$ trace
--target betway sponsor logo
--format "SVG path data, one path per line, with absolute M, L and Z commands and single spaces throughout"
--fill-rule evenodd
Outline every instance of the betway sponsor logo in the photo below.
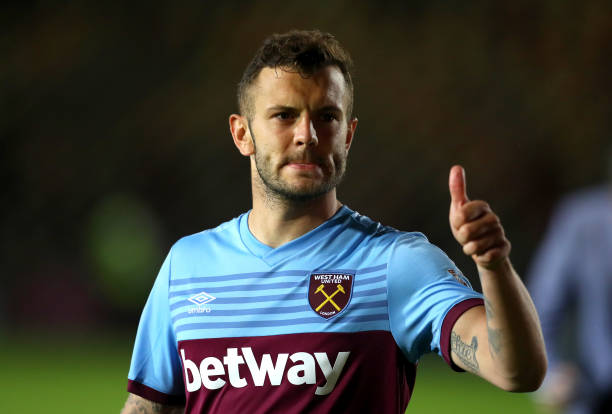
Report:
M 202 386 L 210 390 L 218 389 L 226 385 L 228 381 L 231 386 L 238 388 L 247 387 L 248 381 L 240 375 L 239 366 L 246 363 L 252 382 L 255 386 L 263 386 L 267 377 L 272 386 L 279 386 L 285 376 L 288 382 L 294 385 L 317 384 L 316 371 L 316 363 L 323 373 L 326 382 L 315 390 L 315 395 L 326 395 L 332 392 L 337 382 L 350 353 L 351 352 L 339 352 L 332 367 L 326 352 L 316 352 L 312 354 L 305 352 L 297 352 L 290 355 L 286 353 L 279 353 L 273 363 L 271 354 L 263 354 L 259 365 L 250 347 L 243 347 L 240 354 L 238 348 L 228 348 L 223 360 L 211 356 L 203 359 L 199 365 L 187 358 L 183 349 L 180 350 L 185 373 L 187 392 L 193 392 L 199 390 Z M 288 360 L 294 364 L 286 370 Z

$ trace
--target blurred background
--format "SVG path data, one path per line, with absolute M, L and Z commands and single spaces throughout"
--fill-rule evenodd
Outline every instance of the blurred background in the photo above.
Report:
M 448 169 L 457 162 L 466 167 L 469 197 L 486 199 L 501 217 L 512 244 L 514 266 L 523 275 L 546 228 L 553 205 L 568 191 L 605 181 L 612 128 L 612 3 L 606 0 L 560 1 L 391 1 L 335 0 L 308 2 L 265 1 L 151 2 L 23 1 L 0 5 L 0 283 L 0 412 L 47 412 L 116 412 L 122 407 L 133 340 L 141 309 L 166 252 L 177 238 L 217 225 L 250 209 L 249 164 L 233 146 L 226 118 L 236 110 L 235 90 L 242 71 L 266 35 L 295 28 L 316 28 L 331 32 L 349 49 L 355 62 L 355 108 L 359 123 L 346 178 L 339 190 L 340 199 L 357 211 L 400 229 L 421 231 L 449 254 L 478 287 L 474 265 L 463 256 L 448 227 Z M 467 412 L 474 411 L 473 400 L 481 388 L 457 388 L 468 376 L 458 377 L 432 359 L 430 372 L 418 380 L 411 408 L 418 412 L 437 412 L 435 392 L 427 398 L 427 384 L 449 384 L 448 396 L 455 390 Z M 502 413 L 535 410 L 527 397 L 500 393 L 479 382 Z M 33 386 L 42 397 L 32 401 Z

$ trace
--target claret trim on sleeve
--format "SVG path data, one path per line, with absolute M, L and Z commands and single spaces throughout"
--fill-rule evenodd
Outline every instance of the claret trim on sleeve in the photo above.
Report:
M 451 347 L 450 340 L 452 328 L 460 316 L 469 309 L 475 306 L 484 305 L 484 300 L 479 298 L 470 298 L 472 299 L 467 299 L 458 303 L 451 308 L 445 317 L 443 323 L 440 338 L 440 348 L 442 352 L 442 355 L 447 364 L 449 364 L 454 371 L 463 372 L 464 370 L 455 364 L 453 362 L 451 358 Z
M 148 400 L 162 404 L 169 405 L 184 405 L 186 400 L 184 395 L 172 395 L 163 393 L 147 386 L 132 380 L 128 380 L 127 391 L 131 393 L 139 396 Z

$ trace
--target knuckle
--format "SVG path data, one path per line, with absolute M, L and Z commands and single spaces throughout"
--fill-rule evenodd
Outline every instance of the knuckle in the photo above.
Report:
M 492 223 L 500 224 L 500 220 L 498 216 L 494 213 L 490 212 L 489 214 L 488 212 L 488 220 Z
M 512 245 L 509 240 L 505 239 L 505 248 L 506 254 L 509 254 L 512 248 Z
M 473 247 L 472 249 L 473 244 L 471 242 L 466 244 L 465 244 L 462 249 L 464 253 L 464 254 L 469 255 L 473 254 Z
M 474 208 L 480 211 L 486 211 L 490 210 L 490 208 L 487 202 L 482 200 L 475 200 L 472 205 L 473 205 Z

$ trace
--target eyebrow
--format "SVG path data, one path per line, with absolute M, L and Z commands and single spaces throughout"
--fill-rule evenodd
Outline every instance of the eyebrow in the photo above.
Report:
M 326 111 L 339 112 L 339 113 L 343 112 L 341 108 L 340 108 L 335 105 L 328 105 L 316 110 L 319 112 L 328 112 Z
M 276 105 L 266 108 L 266 112 L 286 111 L 292 112 L 296 112 L 297 110 L 297 108 L 288 106 L 280 105 Z
M 266 108 L 266 112 L 286 111 L 289 112 L 300 112 L 297 108 L 289 106 L 283 105 L 274 105 Z M 335 105 L 327 105 L 320 108 L 316 109 L 316 112 L 324 112 L 331 111 L 341 113 L 343 110 Z

